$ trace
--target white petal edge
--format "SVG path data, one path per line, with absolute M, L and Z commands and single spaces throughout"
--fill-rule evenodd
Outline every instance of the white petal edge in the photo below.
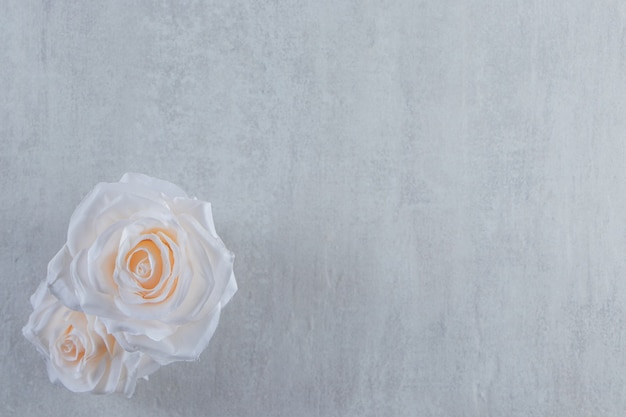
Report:
M 146 187 L 160 193 L 162 193 L 171 198 L 180 197 L 188 197 L 185 191 L 176 185 L 168 181 L 156 178 L 140 173 L 128 172 L 123 175 L 119 182 Z
M 80 310 L 80 302 L 75 291 L 71 276 L 71 270 L 72 257 L 69 252 L 67 245 L 64 245 L 61 249 L 52 259 L 49 263 L 46 281 L 51 293 L 70 309 L 75 310 Z

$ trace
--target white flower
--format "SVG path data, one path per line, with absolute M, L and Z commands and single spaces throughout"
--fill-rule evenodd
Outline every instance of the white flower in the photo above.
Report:
M 134 393 L 137 377 L 144 377 L 156 370 L 159 366 L 148 357 L 138 352 L 131 353 L 124 350 L 96 317 L 68 309 L 49 293 L 46 284 L 42 283 L 30 299 L 34 310 L 23 330 L 24 336 L 35 345 L 46 361 L 50 381 L 60 383 L 70 390 L 76 392 L 89 392 L 103 394 L 115 392 L 122 392 L 130 397 Z
M 70 220 L 67 242 L 49 264 L 47 281 L 52 292 L 68 307 L 98 317 L 107 329 L 126 350 L 146 353 L 161 365 L 175 361 L 196 359 L 207 345 L 217 326 L 221 309 L 238 289 L 232 269 L 234 255 L 227 250 L 215 231 L 209 203 L 190 198 L 178 187 L 171 183 L 139 174 L 125 174 L 118 183 L 99 183 L 80 203 Z

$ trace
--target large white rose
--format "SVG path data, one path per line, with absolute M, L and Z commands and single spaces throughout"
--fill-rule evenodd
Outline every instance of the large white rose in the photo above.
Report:
M 23 330 L 24 336 L 35 345 L 46 361 L 49 377 L 52 382 L 60 383 L 73 392 L 89 392 L 103 394 L 115 392 L 123 392 L 129 397 L 134 393 L 137 377 L 144 377 L 158 369 L 158 365 L 147 356 L 138 352 L 130 353 L 123 349 L 98 318 L 68 309 L 57 298 L 50 294 L 46 284 L 42 283 L 30 299 L 34 310 Z
M 224 245 L 216 233 L 209 203 L 189 198 L 186 193 L 174 184 L 140 174 L 125 174 L 118 183 L 99 183 L 80 203 L 70 219 L 67 242 L 49 264 L 47 281 L 52 292 L 68 307 L 99 317 L 108 330 L 127 351 L 142 351 L 161 364 L 197 358 L 207 345 L 217 326 L 221 309 L 237 290 L 233 269 L 233 255 Z

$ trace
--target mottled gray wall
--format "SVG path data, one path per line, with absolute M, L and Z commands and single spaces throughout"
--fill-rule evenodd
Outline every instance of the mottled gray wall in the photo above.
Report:
M 626 404 L 626 3 L 616 0 L 443 1 L 439 0 L 363 1 L 17 1 L 0 1 L 0 312 L 0 415 L 139 416 L 624 416 Z M 28 298 L 45 274 L 47 262 L 63 243 L 70 214 L 85 193 L 98 181 L 116 181 L 127 170 L 166 178 L 213 204 L 218 232 L 237 255 L 235 269 L 241 289 L 225 310 L 216 336 L 198 363 L 178 363 L 162 369 L 148 382 L 141 382 L 134 398 L 75 395 L 48 383 L 42 360 L 19 332 L 30 312 Z

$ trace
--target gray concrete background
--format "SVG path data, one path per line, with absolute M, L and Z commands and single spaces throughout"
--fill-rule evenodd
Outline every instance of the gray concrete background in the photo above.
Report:
M 133 1 L 89 2 L 0 1 L 0 273 L 0 415 L 131 416 L 624 416 L 626 409 L 626 3 L 619 1 L 438 1 Z M 45 274 L 47 262 L 63 244 L 69 217 L 81 198 L 99 181 L 115 181 L 128 170 L 165 178 L 213 204 L 218 232 L 237 256 L 235 267 L 240 290 L 225 310 L 217 333 L 199 362 L 170 365 L 139 385 L 134 398 L 75 395 L 48 383 L 43 362 L 19 332 L 30 312 L 28 298 Z

